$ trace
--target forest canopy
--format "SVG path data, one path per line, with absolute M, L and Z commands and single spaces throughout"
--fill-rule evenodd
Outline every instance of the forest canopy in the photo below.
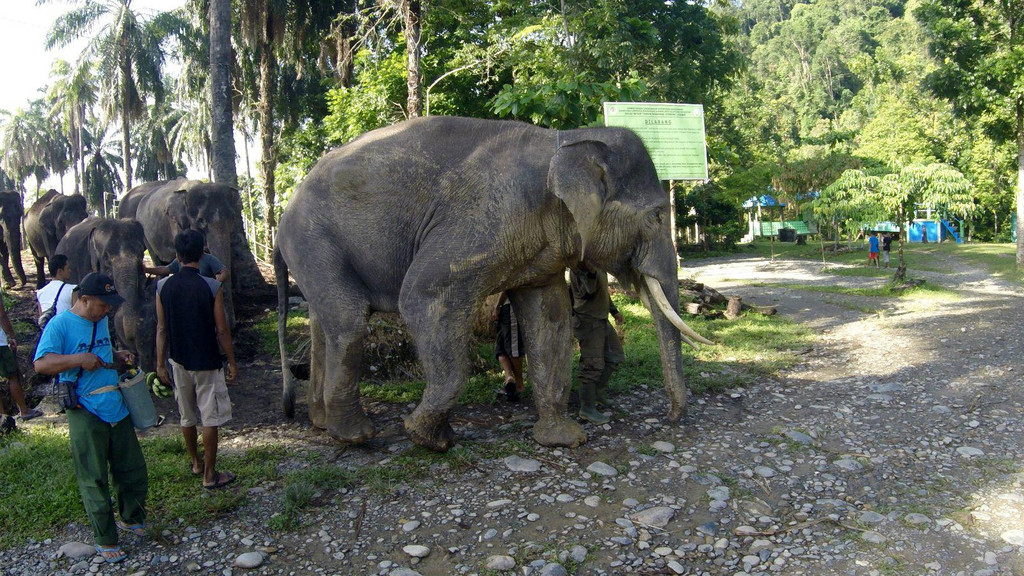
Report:
M 324 152 L 370 130 L 415 116 L 439 114 L 514 119 L 560 129 L 602 124 L 602 103 L 610 100 L 701 103 L 706 112 L 711 182 L 682 185 L 676 201 L 681 221 L 703 223 L 707 242 L 734 242 L 742 231 L 741 202 L 755 195 L 772 194 L 786 204 L 789 218 L 816 218 L 809 202 L 851 169 L 878 178 L 903 173 L 908 167 L 941 164 L 965 176 L 974 209 L 964 213 L 967 233 L 974 240 L 1008 240 L 1018 180 L 1015 176 L 1024 107 L 1018 80 L 1016 21 L 1009 3 L 902 0 L 756 0 L 707 4 L 658 0 L 491 0 L 262 0 L 232 3 L 232 106 L 242 159 L 261 151 L 259 169 L 240 177 L 252 237 L 265 239 L 298 182 Z M 79 0 L 51 27 L 50 44 L 58 46 L 76 36 L 91 39 L 79 62 L 58 62 L 41 98 L 0 116 L 0 183 L 20 190 L 37 189 L 49 175 L 74 174 L 75 189 L 86 193 L 94 210 L 104 213 L 129 183 L 176 177 L 190 167 L 209 173 L 212 150 L 209 93 L 208 0 L 189 0 L 182 10 L 153 15 L 135 13 L 128 0 Z M 109 68 L 123 56 L 121 47 L 130 46 L 131 67 Z M 122 29 L 99 25 L 106 20 L 131 23 Z

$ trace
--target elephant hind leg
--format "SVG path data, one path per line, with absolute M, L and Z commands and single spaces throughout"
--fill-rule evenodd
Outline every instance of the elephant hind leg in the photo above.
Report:
M 37 255 L 33 253 L 33 259 L 36 267 L 37 275 L 37 289 L 44 287 L 46 283 L 46 277 L 44 269 L 45 262 L 44 261 L 44 257 Z
M 312 345 L 310 354 L 317 354 L 317 358 L 311 358 L 311 384 L 309 392 L 310 413 L 314 426 L 324 428 L 334 439 L 349 443 L 361 443 L 375 436 L 375 430 L 361 406 L 358 383 L 360 378 L 362 353 L 370 309 L 368 303 L 362 302 L 356 305 L 335 293 L 327 306 L 317 306 L 317 310 L 312 314 L 315 321 L 311 323 Z

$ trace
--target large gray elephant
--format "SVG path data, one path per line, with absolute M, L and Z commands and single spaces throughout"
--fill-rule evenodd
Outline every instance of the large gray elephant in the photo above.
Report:
M 177 180 L 147 183 L 134 188 L 120 201 L 118 217 L 136 219 L 144 228 L 146 245 L 154 262 L 162 266 L 175 258 L 174 239 L 179 232 L 189 229 L 196 229 L 204 234 L 212 254 L 220 260 L 228 270 L 232 270 L 234 255 L 232 240 L 241 211 L 239 198 L 237 190 L 229 186 L 192 180 L 178 179 Z M 224 304 L 230 326 L 234 327 L 234 312 L 232 290 L 226 290 Z
M 406 433 L 416 443 L 441 452 L 452 446 L 454 435 L 448 420 L 467 378 L 471 312 L 487 295 L 506 290 L 522 323 L 539 419 L 532 434 L 543 445 L 577 446 L 587 438 L 581 426 L 566 415 L 571 373 L 570 305 L 564 270 L 582 258 L 638 289 L 650 307 L 659 338 L 665 386 L 670 401 L 669 418 L 675 422 L 684 415 L 687 399 L 681 351 L 682 340 L 704 340 L 679 319 L 677 265 L 669 228 L 669 198 L 640 139 L 631 130 L 608 128 L 555 131 L 515 122 L 429 116 L 373 131 L 323 157 L 297 189 L 281 219 L 275 261 L 279 299 L 279 337 L 284 377 L 284 409 L 293 412 L 295 382 L 288 368 L 284 349 L 288 270 L 308 300 L 312 323 L 310 414 L 314 425 L 343 441 L 360 442 L 375 434 L 359 400 L 360 359 L 368 317 L 372 311 L 399 311 L 411 332 L 428 382 L 421 402 L 404 421 Z
M 139 326 L 145 324 L 143 309 L 146 302 L 146 290 L 143 260 L 146 248 L 142 226 L 138 222 L 126 219 L 107 219 L 96 217 L 90 217 L 70 229 L 58 244 L 56 252 L 68 256 L 71 275 L 68 281 L 76 285 L 87 274 L 95 271 L 109 275 L 114 281 L 116 288 L 125 301 L 116 311 L 113 324 L 118 338 L 130 350 L 142 358 L 148 351 L 139 346 Z
M 56 246 L 70 228 L 88 217 L 87 201 L 80 193 L 68 196 L 51 189 L 32 205 L 27 212 L 24 220 L 25 236 L 33 256 L 37 271 L 37 286 L 42 287 L 46 281 L 44 261 L 52 257 L 56 252 Z
M 5 191 L 0 193 L 0 227 L 2 227 L 3 234 L 0 240 L 0 262 L 3 268 L 0 268 L 5 286 L 12 286 L 16 283 L 10 269 L 11 263 L 22 285 L 27 284 L 27 279 L 22 264 L 21 254 L 22 246 L 22 237 L 21 222 L 24 212 L 23 199 L 17 191 Z

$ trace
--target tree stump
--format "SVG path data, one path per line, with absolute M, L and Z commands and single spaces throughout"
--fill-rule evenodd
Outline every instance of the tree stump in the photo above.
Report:
M 728 298 L 728 303 L 724 314 L 726 318 L 731 320 L 739 317 L 742 313 L 742 298 L 738 296 L 733 296 Z

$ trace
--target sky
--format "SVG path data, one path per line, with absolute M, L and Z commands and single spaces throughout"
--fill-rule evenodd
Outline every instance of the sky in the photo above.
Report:
M 42 96 L 40 89 L 47 85 L 53 62 L 57 59 L 76 62 L 85 46 L 85 41 L 78 41 L 64 48 L 50 51 L 45 49 L 45 38 L 55 19 L 79 3 L 74 0 L 51 0 L 37 7 L 37 0 L 2 0 L 3 10 L 0 10 L 0 79 L 0 110 L 14 111 L 26 107 L 31 100 Z M 185 4 L 185 0 L 132 0 L 132 7 L 143 14 L 148 14 L 175 9 Z M 64 184 L 74 186 L 69 173 Z M 33 187 L 35 183 L 30 181 L 27 186 Z M 50 186 L 57 186 L 51 181 Z
M 77 42 L 63 49 L 48 51 L 44 46 L 46 35 L 56 18 L 73 8 L 78 3 L 67 0 L 52 0 L 41 6 L 36 6 L 37 0 L 3 0 L 3 9 L 0 13 L 0 78 L 5 79 L 0 86 L 0 109 L 11 111 L 26 107 L 29 101 L 41 96 L 39 90 L 49 82 L 49 73 L 53 63 L 58 58 L 72 62 L 77 61 L 85 42 Z M 184 0 L 133 0 L 132 7 L 144 13 L 154 13 L 158 10 L 170 10 L 184 5 Z

